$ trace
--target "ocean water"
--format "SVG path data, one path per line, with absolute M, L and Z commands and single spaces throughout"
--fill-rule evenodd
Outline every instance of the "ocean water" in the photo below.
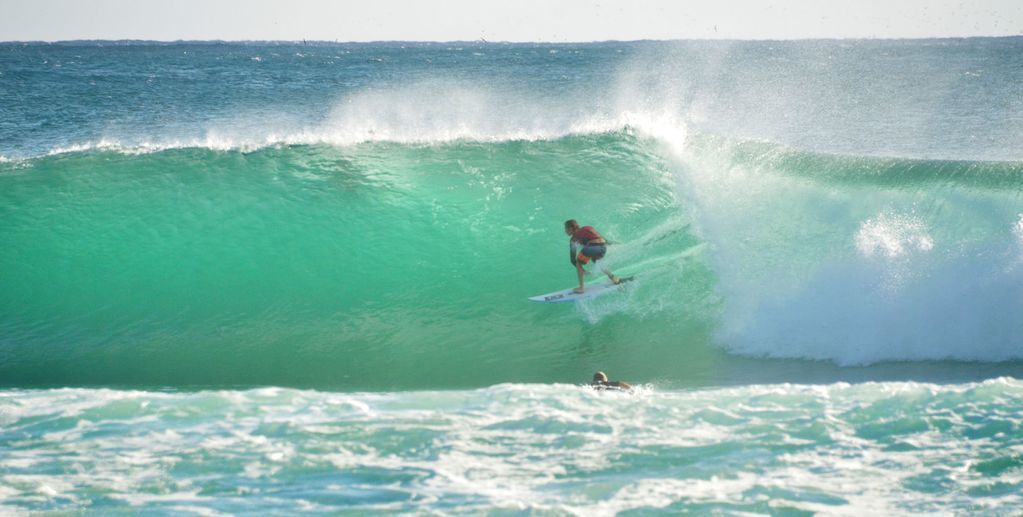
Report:
M 1023 70 L 1023 37 L 959 40 L 535 44 L 463 43 L 188 43 L 100 42 L 0 44 L 0 510 L 228 514 L 371 512 L 598 514 L 629 513 L 824 514 L 1013 513 L 1023 508 Z M 561 223 L 569 217 L 594 226 L 611 241 L 605 266 L 637 280 L 618 293 L 579 304 L 542 305 L 525 298 L 574 284 Z M 641 386 L 633 393 L 595 392 L 582 386 L 597 369 Z

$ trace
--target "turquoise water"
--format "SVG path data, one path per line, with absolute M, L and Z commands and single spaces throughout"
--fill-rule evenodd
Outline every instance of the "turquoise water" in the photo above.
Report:
M 257 513 L 305 511 L 610 513 L 632 511 L 753 513 L 1009 513 L 1020 506 L 1020 376 L 1023 372 L 1023 39 L 907 41 L 539 44 L 3 43 L 0 47 L 0 504 L 9 512 L 58 510 Z M 611 241 L 606 267 L 637 279 L 621 292 L 580 304 L 536 305 L 525 298 L 573 285 L 562 224 L 568 217 L 596 227 Z M 643 386 L 637 394 L 597 393 L 577 387 L 598 370 Z

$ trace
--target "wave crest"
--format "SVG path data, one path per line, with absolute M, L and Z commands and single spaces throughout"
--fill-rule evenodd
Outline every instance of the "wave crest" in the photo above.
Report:
M 583 102 L 554 95 L 541 99 L 489 86 L 467 84 L 455 81 L 426 80 L 398 87 L 365 89 L 343 96 L 333 103 L 318 122 L 302 121 L 283 113 L 263 114 L 241 114 L 232 118 L 213 121 L 197 131 L 176 133 L 168 129 L 162 134 L 134 134 L 132 129 L 112 129 L 99 139 L 57 146 L 44 153 L 50 155 L 96 151 L 109 151 L 126 154 L 141 154 L 184 148 L 250 152 L 264 148 L 294 145 L 323 145 L 346 147 L 375 142 L 421 145 L 439 144 L 462 141 L 493 143 L 497 142 L 553 140 L 569 136 L 635 131 L 668 143 L 676 149 L 682 149 L 689 131 L 687 122 L 674 107 L 640 106 L 625 102 L 609 104 L 602 100 Z

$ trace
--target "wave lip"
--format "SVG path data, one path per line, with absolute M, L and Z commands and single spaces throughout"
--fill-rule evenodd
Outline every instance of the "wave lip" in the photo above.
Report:
M 294 114 L 272 109 L 223 115 L 192 126 L 111 126 L 94 139 L 57 145 L 43 154 L 54 155 L 97 150 L 136 154 L 183 148 L 201 148 L 220 151 L 233 150 L 249 152 L 264 148 L 294 145 L 324 145 L 344 147 L 376 142 L 418 145 L 440 144 L 461 141 L 486 143 L 553 140 L 565 137 L 633 130 L 676 146 L 684 145 L 689 124 L 683 111 L 673 102 L 638 101 L 622 93 L 614 100 L 612 94 L 602 93 L 593 98 L 571 93 L 537 95 L 484 83 L 464 80 L 425 79 L 395 86 L 365 88 L 345 94 L 330 102 L 321 112 Z
M 352 126 L 334 125 L 304 129 L 293 132 L 273 132 L 260 136 L 245 136 L 211 131 L 202 137 L 140 140 L 109 138 L 52 148 L 44 154 L 50 156 L 98 151 L 107 151 L 130 155 L 146 154 L 177 149 L 204 149 L 216 151 L 230 151 L 251 152 L 266 148 L 307 145 L 324 145 L 343 148 L 372 143 L 391 143 L 405 145 L 429 145 L 462 142 L 495 143 L 522 141 L 526 142 L 549 141 L 569 137 L 636 131 L 648 135 L 671 135 L 673 144 L 683 143 L 687 132 L 684 126 L 647 125 L 650 121 L 658 119 L 649 116 L 628 113 L 612 118 L 600 116 L 570 123 L 559 128 L 528 127 L 482 128 L 461 124 L 424 129 L 397 129 L 366 122 Z M 15 160 L 0 156 L 0 162 L 10 162 Z

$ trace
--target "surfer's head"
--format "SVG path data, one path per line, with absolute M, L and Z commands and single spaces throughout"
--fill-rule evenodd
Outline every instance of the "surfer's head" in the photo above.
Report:
M 609 381 L 607 375 L 601 371 L 597 371 L 593 376 L 592 384 L 607 384 Z
M 579 226 L 576 220 L 572 219 L 568 219 L 570 220 L 565 221 L 564 226 L 566 234 L 572 235 L 575 231 L 579 229 Z

